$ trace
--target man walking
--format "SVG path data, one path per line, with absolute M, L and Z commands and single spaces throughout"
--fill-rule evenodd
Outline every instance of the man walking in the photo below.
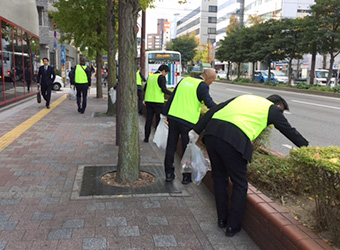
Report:
M 51 94 L 53 83 L 56 77 L 54 69 L 52 66 L 49 66 L 49 59 L 47 58 L 43 58 L 43 63 L 44 65 L 39 67 L 39 69 L 37 79 L 37 87 L 41 89 L 41 93 L 46 102 L 46 108 L 48 109 L 50 108 L 50 104 Z
M 218 221 L 218 226 L 222 228 L 227 227 L 226 235 L 232 237 L 241 230 L 241 220 L 243 216 L 245 208 L 248 185 L 247 174 L 247 163 L 251 161 L 253 148 L 252 143 L 266 127 L 272 124 L 284 135 L 298 147 L 304 146 L 308 146 L 308 141 L 294 128 L 287 121 L 283 114 L 283 110 L 289 110 L 287 102 L 283 98 L 278 95 L 272 95 L 266 98 L 253 95 L 242 95 L 219 104 L 206 113 L 206 114 L 189 133 L 190 142 L 196 142 L 199 134 L 205 129 L 204 140 L 209 156 L 211 162 Z M 229 206 L 228 187 L 229 177 L 233 185 L 231 200 L 231 206 Z
M 78 112 L 82 114 L 84 113 L 86 108 L 87 102 L 87 93 L 88 89 L 91 85 L 91 68 L 86 66 L 86 61 L 84 57 L 80 57 L 80 64 L 78 65 L 74 68 L 74 74 L 75 78 L 74 80 L 77 92 L 77 100 Z
M 164 163 L 165 167 L 166 181 L 171 182 L 175 177 L 173 163 L 179 137 L 180 134 L 181 136 L 183 154 L 189 141 L 188 133 L 198 121 L 200 117 L 202 102 L 209 108 L 216 106 L 209 93 L 209 87 L 216 78 L 216 74 L 214 69 L 206 69 L 199 78 L 187 77 L 182 79 L 176 87 L 173 94 L 169 99 L 166 105 L 164 113 L 168 116 L 169 130 L 165 158 Z M 191 173 L 184 173 L 182 181 L 183 184 L 187 184 L 191 182 Z
M 145 101 L 147 112 L 145 127 L 145 135 L 144 142 L 148 142 L 151 131 L 152 123 L 154 115 L 156 118 L 156 127 L 160 120 L 160 114 L 164 107 L 164 94 L 173 95 L 166 87 L 166 80 L 165 76 L 170 72 L 170 68 L 166 65 L 162 64 L 156 72 L 148 77 L 146 86 L 145 87 Z

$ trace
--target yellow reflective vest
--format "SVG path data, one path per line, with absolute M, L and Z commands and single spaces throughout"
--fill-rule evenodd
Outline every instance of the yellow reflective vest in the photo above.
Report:
M 147 80 L 147 85 L 145 95 L 145 102 L 162 103 L 164 103 L 164 94 L 158 84 L 158 79 L 161 74 L 160 73 L 156 73 L 149 76 Z
M 85 69 L 86 71 L 87 66 L 83 65 L 85 66 L 78 65 L 76 66 L 75 75 L 75 83 L 80 84 L 84 84 L 88 83 L 88 79 Z
M 199 84 L 204 80 L 191 77 L 187 77 L 182 80 L 177 87 L 176 91 L 171 104 L 169 110 L 168 114 L 174 117 L 176 117 L 196 125 L 197 121 L 198 122 L 200 115 L 202 103 L 198 99 L 197 95 L 197 91 Z
M 243 95 L 236 98 L 225 106 L 225 107 L 215 113 L 212 117 L 212 119 L 216 119 L 228 122 L 233 124 L 243 131 L 250 141 L 255 140 L 259 135 L 267 126 L 269 109 L 273 104 L 272 102 L 262 97 L 251 95 Z
M 142 86 L 142 79 L 140 75 L 140 71 L 137 71 L 136 75 L 136 79 L 137 85 Z

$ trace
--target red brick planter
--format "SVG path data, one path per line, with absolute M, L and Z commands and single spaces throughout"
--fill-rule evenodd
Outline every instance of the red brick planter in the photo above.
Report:
M 249 185 L 246 208 L 242 224 L 243 228 L 261 249 L 276 250 L 309 250 L 334 249 L 321 239 L 309 229 L 295 219 L 288 213 L 284 212 L 282 208 L 250 184 Z M 213 193 L 213 184 L 211 174 L 209 171 L 202 181 L 208 188 Z

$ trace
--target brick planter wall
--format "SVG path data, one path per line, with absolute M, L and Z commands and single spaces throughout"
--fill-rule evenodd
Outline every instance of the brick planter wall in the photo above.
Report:
M 246 208 L 242 224 L 243 228 L 260 248 L 264 250 L 312 250 L 331 250 L 332 248 L 309 229 L 303 225 L 265 195 L 250 184 L 249 185 Z M 209 171 L 202 181 L 208 188 L 213 193 L 213 184 L 211 174 Z

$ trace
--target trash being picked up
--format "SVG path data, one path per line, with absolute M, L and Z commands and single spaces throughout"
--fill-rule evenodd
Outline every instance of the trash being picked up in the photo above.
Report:
M 67 97 L 68 99 L 73 101 L 76 100 L 76 92 L 74 88 L 70 88 L 70 90 L 68 94 L 67 93 Z
M 116 91 L 112 86 L 109 91 L 109 95 L 111 99 L 111 103 L 112 101 L 113 105 L 116 101 Z
M 192 182 L 198 186 L 205 175 L 207 171 L 211 169 L 210 166 L 210 161 L 204 157 L 204 156 L 201 150 L 196 144 L 190 143 L 189 143 L 182 158 L 181 163 L 181 173 L 190 173 L 191 171 L 192 177 Z
M 153 142 L 156 143 L 157 146 L 162 149 L 165 150 L 167 145 L 168 131 L 168 126 L 165 122 L 165 117 L 162 117 L 156 129 L 154 136 Z

